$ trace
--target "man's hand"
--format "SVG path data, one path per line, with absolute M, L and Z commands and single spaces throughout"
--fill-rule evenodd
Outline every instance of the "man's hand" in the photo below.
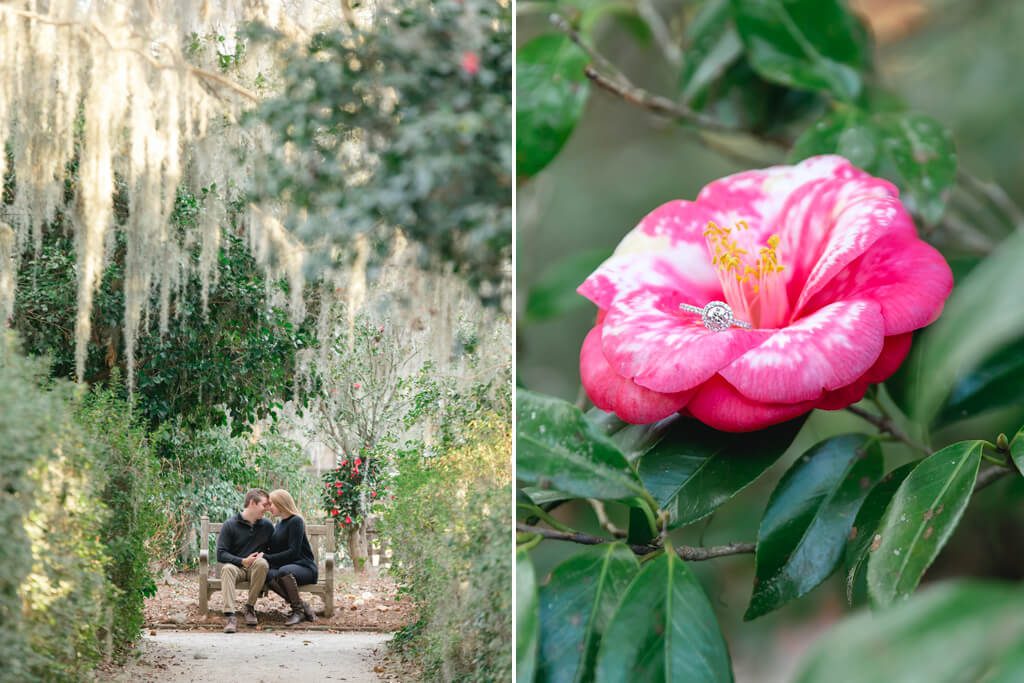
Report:
M 242 559 L 242 566 L 245 568 L 249 568 L 255 560 L 262 556 L 262 553 L 255 553 L 255 552 Z

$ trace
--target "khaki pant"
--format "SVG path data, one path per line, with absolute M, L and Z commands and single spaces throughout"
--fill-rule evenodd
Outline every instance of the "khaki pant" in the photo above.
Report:
M 221 569 L 221 590 L 223 594 L 224 602 L 223 613 L 233 613 L 237 611 L 236 585 L 239 581 L 249 581 L 247 604 L 253 607 L 262 590 L 269 570 L 269 563 L 260 557 L 252 563 L 248 569 L 231 564 L 224 564 Z

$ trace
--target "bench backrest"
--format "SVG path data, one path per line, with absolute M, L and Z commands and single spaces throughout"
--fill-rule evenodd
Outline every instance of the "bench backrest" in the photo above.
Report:
M 335 553 L 335 536 L 331 525 L 321 524 L 307 524 L 305 525 L 307 537 L 318 565 L 323 576 L 325 553 Z M 208 516 L 201 516 L 200 548 L 205 547 L 209 549 L 211 566 L 216 566 L 216 573 L 219 577 L 219 565 L 216 558 L 216 541 L 222 526 L 221 522 L 210 522 Z

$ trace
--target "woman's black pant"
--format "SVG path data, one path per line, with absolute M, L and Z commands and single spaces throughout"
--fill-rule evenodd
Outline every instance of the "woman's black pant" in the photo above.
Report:
M 273 568 L 268 571 L 268 580 L 276 579 L 286 574 L 293 574 L 298 585 L 302 585 L 313 584 L 317 582 L 317 572 L 304 565 L 292 564 L 288 564 L 278 568 Z

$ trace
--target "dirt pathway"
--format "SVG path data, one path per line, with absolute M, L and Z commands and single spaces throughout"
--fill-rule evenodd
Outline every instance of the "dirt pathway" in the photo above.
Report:
M 140 645 L 141 656 L 112 677 L 101 680 L 120 683 L 140 681 L 225 683 L 243 680 L 247 683 L 276 683 L 282 680 L 293 680 L 308 683 L 323 681 L 347 681 L 351 683 L 376 683 L 381 680 L 374 671 L 374 649 L 380 649 L 391 636 L 385 633 L 300 631 L 288 632 L 273 631 L 226 634 L 214 631 L 184 631 L 160 630 L 144 636 Z

